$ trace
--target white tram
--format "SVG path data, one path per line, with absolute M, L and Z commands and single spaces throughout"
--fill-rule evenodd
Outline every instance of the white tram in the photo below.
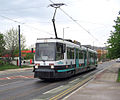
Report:
M 75 41 L 74 42 L 70 40 L 66 40 L 57 38 L 58 39 L 50 38 L 47 38 L 43 39 L 37 39 L 35 55 L 34 77 L 36 78 L 45 79 L 53 79 L 62 78 L 66 78 L 79 73 L 93 69 L 95 69 L 97 66 L 97 52 L 89 48 L 83 47 L 79 42 Z

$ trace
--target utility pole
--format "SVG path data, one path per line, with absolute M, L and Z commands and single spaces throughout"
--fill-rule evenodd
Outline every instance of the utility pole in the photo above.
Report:
M 20 38 L 21 40 L 20 35 L 20 25 L 18 25 L 18 29 L 19 37 L 19 67 L 21 67 L 21 41 Z
M 55 11 L 52 19 L 54 30 L 56 39 L 57 37 L 58 39 L 56 28 L 55 21 L 55 17 L 57 9 L 57 8 L 61 8 L 59 7 L 66 4 L 62 3 L 56 3 L 48 5 L 55 8 Z

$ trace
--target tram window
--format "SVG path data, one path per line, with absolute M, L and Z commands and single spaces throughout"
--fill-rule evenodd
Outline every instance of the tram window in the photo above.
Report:
M 87 52 L 85 51 L 81 51 L 83 52 L 83 56 L 85 60 L 87 57 Z
M 95 53 L 94 58 L 97 59 L 97 54 L 96 55 Z
M 67 59 L 71 59 L 71 52 L 70 48 L 67 48 Z
M 63 43 L 62 52 L 63 53 L 65 53 L 66 49 L 66 45 L 64 44 Z
M 91 53 L 89 51 L 88 56 L 88 58 L 91 58 Z
M 91 53 L 91 58 L 94 58 L 94 53 Z
M 63 46 L 63 44 L 57 43 L 56 46 L 56 60 L 59 60 L 64 59 Z
M 76 53 L 76 57 L 78 60 L 79 53 L 77 52 L 79 52 L 77 48 Z
M 90 51 L 90 58 L 92 58 L 92 53 Z
M 96 54 L 94 52 L 94 61 L 96 58 Z
M 74 59 L 74 50 L 75 49 L 71 48 L 71 59 Z
M 94 59 L 96 59 L 96 54 L 94 54 Z
M 74 49 L 72 48 L 67 48 L 67 59 L 74 59 Z
M 81 51 L 79 51 L 79 59 L 83 59 L 83 52 Z
M 90 52 L 90 58 L 93 58 L 93 53 Z
M 67 59 L 70 59 L 70 48 L 67 48 Z

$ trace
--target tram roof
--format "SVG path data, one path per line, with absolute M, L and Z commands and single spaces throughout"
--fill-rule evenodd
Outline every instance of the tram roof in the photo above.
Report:
M 82 44 L 77 45 L 79 44 L 73 43 L 75 42 L 69 39 L 65 39 L 57 38 L 59 39 L 53 38 L 38 38 L 36 43 L 43 43 L 56 42 L 63 43 L 69 45 L 71 47 L 82 48 L 80 49 L 85 50 L 89 49 L 87 50 L 94 53 L 98 53 L 96 51 L 86 47 L 82 46 L 80 45 Z
M 68 39 L 64 39 L 58 38 L 59 39 L 53 38 L 38 38 L 37 41 L 37 43 L 43 43 L 56 42 L 62 43 L 69 44 L 77 46 L 81 46 L 79 45 L 74 43 L 72 40 Z

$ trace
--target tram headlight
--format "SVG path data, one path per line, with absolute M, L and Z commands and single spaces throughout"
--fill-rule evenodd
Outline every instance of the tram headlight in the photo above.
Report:
M 54 69 L 54 65 L 51 65 L 51 69 Z
M 54 65 L 55 64 L 51 63 L 48 65 L 52 68 L 50 69 L 54 69 Z
M 38 64 L 36 64 L 35 66 L 36 70 L 38 68 Z

